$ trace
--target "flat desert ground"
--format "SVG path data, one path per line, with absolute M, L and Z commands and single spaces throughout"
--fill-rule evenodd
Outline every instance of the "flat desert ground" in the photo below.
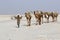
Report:
M 58 18 L 56 22 L 50 22 L 52 21 L 51 17 L 49 20 L 51 21 L 48 23 L 46 23 L 46 19 L 44 17 L 44 23 L 40 25 L 36 25 L 36 21 L 34 15 L 32 15 L 31 26 L 27 26 L 27 22 L 25 17 L 23 16 L 22 20 L 21 18 L 20 27 L 18 28 L 17 29 L 16 20 L 11 20 L 11 15 L 0 15 L 0 40 L 60 40 L 60 16 L 59 14 Z

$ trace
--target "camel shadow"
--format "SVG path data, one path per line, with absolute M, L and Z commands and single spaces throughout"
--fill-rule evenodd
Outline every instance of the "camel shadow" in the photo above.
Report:
M 29 25 L 21 25 L 24 26 L 29 27 Z M 30 26 L 31 26 L 31 25 L 30 24 Z

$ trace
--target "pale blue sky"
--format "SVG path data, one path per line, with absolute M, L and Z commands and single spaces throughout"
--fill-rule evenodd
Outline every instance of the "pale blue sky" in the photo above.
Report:
M 21 14 L 27 11 L 42 10 L 43 11 L 56 11 L 60 12 L 60 0 L 0 0 L 0 14 L 14 14 L 21 13 Z

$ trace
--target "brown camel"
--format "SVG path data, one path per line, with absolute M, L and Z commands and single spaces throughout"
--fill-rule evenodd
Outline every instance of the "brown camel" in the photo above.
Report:
M 56 21 L 57 21 L 58 13 L 56 12 L 52 12 L 52 16 L 53 22 Z M 55 20 L 55 18 L 56 18 L 56 19 Z
M 57 21 L 57 19 L 58 13 L 48 12 L 44 12 L 45 19 L 46 17 L 47 19 L 47 23 L 49 23 L 49 17 L 52 17 L 53 23 L 54 21 L 55 17 Z
M 28 26 L 32 25 L 31 24 L 31 20 L 32 16 L 31 16 L 30 12 L 26 12 L 28 13 L 25 13 L 25 18 L 26 16 Z
M 39 11 L 34 11 L 34 14 L 36 19 L 40 26 L 41 24 L 41 18 L 44 18 L 41 16 L 43 15 L 38 12 Z
M 40 12 L 41 17 L 42 21 L 42 25 L 43 23 L 43 16 L 44 14 L 41 10 Z

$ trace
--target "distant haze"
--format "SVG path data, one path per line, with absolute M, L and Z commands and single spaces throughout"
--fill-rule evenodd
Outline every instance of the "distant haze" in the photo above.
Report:
M 39 10 L 44 11 L 55 11 L 60 12 L 60 0 L 0 0 L 0 14 L 18 14 L 16 13 L 24 14 L 24 12 L 29 11 Z

